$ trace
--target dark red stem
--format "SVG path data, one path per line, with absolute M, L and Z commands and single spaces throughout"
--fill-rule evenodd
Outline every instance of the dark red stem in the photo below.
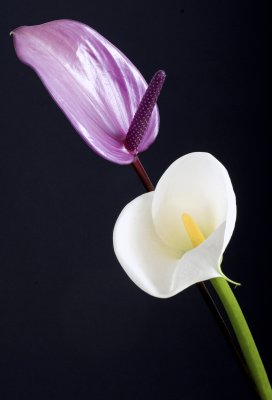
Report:
M 147 173 L 138 157 L 139 156 L 135 156 L 134 161 L 132 164 L 137 174 L 144 186 L 147 191 L 149 192 L 154 190 L 154 187 Z

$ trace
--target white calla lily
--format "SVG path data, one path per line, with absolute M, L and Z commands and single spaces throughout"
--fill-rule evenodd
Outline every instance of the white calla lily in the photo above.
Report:
M 212 154 L 199 152 L 186 155 L 178 159 L 168 168 L 159 181 L 155 191 L 141 195 L 127 205 L 121 213 L 116 223 L 113 235 L 114 250 L 122 267 L 135 284 L 147 293 L 156 297 L 165 298 L 171 297 L 195 283 L 217 277 L 223 276 L 220 267 L 220 260 L 233 232 L 236 218 L 236 204 L 234 191 L 226 169 Z M 186 214 L 193 219 L 205 237 L 204 242 L 194 248 L 191 241 L 184 223 Z

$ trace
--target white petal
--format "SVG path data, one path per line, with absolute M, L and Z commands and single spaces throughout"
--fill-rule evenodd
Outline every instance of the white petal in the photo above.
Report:
M 152 200 L 155 193 L 151 192 L 140 196 L 128 204 L 121 213 L 115 225 L 113 236 L 114 249 L 117 257 L 124 270 L 136 285 L 149 294 L 156 297 L 166 298 L 174 295 L 191 285 L 197 282 L 221 276 L 218 266 L 222 252 L 225 228 L 225 224 L 223 224 L 202 244 L 195 249 L 188 252 L 180 258 L 177 255 L 176 251 L 165 245 L 158 236 L 155 231 L 151 215 Z
M 161 178 L 156 188 L 152 208 L 152 215 L 156 231 L 165 244 L 177 250 L 185 251 L 192 249 L 192 245 L 181 220 L 182 213 L 187 213 L 193 218 L 206 238 L 222 224 L 226 221 L 226 225 L 224 243 L 224 249 L 227 244 L 233 232 L 236 216 L 236 207 L 235 196 L 229 176 L 224 166 L 214 157 L 208 153 L 192 153 L 184 156 L 175 161 L 166 171 Z

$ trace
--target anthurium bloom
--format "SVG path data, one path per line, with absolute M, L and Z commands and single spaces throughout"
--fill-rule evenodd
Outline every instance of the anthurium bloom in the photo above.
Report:
M 157 297 L 166 298 L 174 295 L 195 283 L 217 277 L 224 276 L 220 267 L 221 257 L 232 235 L 236 218 L 236 201 L 232 185 L 226 169 L 218 160 L 208 153 L 199 152 L 186 155 L 178 159 L 168 168 L 159 181 L 155 191 L 141 195 L 127 205 L 120 214 L 115 226 L 113 236 L 114 248 L 117 258 L 127 274 L 140 288 L 149 294 Z M 199 241 L 198 232 L 201 237 Z M 202 242 L 203 235 L 205 240 Z
M 36 26 L 24 26 L 16 29 L 12 32 L 16 52 L 20 60 L 34 69 L 53 98 L 66 115 L 72 124 L 87 144 L 101 156 L 113 162 L 121 164 L 133 163 L 135 151 L 131 137 L 129 142 L 125 143 L 126 136 L 135 114 L 147 88 L 147 84 L 143 77 L 137 69 L 124 54 L 106 39 L 94 30 L 86 25 L 72 20 L 57 20 Z M 158 108 L 155 106 L 145 126 L 145 134 L 141 136 L 137 143 L 137 152 L 141 152 L 148 148 L 154 141 L 158 132 L 159 122 Z

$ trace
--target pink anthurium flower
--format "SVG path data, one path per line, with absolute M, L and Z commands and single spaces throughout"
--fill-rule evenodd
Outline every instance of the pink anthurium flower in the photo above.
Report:
M 156 101 L 165 78 L 165 72 L 159 71 L 152 80 L 147 93 L 147 83 L 137 69 L 124 54 L 106 39 L 94 30 L 86 25 L 72 20 L 58 20 L 35 26 L 24 26 L 16 29 L 12 32 L 16 52 L 20 60 L 34 69 L 53 98 L 88 145 L 102 157 L 118 164 L 129 164 L 133 162 L 136 153 L 146 150 L 153 142 L 157 136 L 159 124 L 159 115 Z M 142 101 L 142 108 L 138 109 Z M 138 110 L 138 117 L 134 116 Z M 148 95 L 143 99 L 145 93 Z
M 225 277 L 221 270 L 220 265 L 222 255 L 232 235 L 236 219 L 236 201 L 230 178 L 224 166 L 209 153 L 192 153 L 184 156 L 175 161 L 165 172 L 159 181 L 154 191 L 141 195 L 129 203 L 121 212 L 114 228 L 113 239 L 115 253 L 122 267 L 135 284 L 147 293 L 156 297 L 167 298 L 173 296 L 193 284 L 216 277 Z M 195 221 L 203 235 L 203 244 L 191 243 L 191 237 L 188 233 L 193 225 L 191 221 Z

